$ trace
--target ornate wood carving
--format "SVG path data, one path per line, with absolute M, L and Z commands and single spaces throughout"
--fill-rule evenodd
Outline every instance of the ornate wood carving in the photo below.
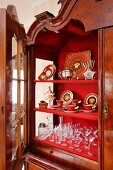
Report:
M 19 19 L 18 18 L 16 7 L 12 5 L 8 5 L 7 7 L 7 11 L 8 13 L 11 17 L 13 19 L 19 23 Z
M 60 2 L 62 6 L 65 0 L 59 0 L 58 3 L 59 4 Z
M 38 21 L 43 21 L 47 19 L 55 17 L 54 16 L 54 15 L 47 11 L 45 12 L 44 12 L 35 16 Z

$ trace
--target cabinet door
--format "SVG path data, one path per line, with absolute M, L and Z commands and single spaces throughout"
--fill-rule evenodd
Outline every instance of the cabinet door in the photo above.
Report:
M 107 28 L 103 30 L 103 66 L 103 78 L 104 76 L 103 87 L 104 87 L 103 90 L 103 130 L 104 128 L 103 135 L 104 148 L 103 152 L 104 156 L 103 164 L 104 168 L 102 168 L 106 170 L 108 169 L 113 170 L 113 161 L 112 157 L 113 153 L 113 28 L 111 27 L 112 28 Z
M 25 38 L 25 32 L 23 27 L 18 23 L 10 17 L 5 9 L 0 9 L 0 64 L 0 169 L 3 170 L 7 169 L 10 170 L 14 169 L 14 167 L 21 159 L 26 145 L 26 108 L 27 86 L 26 65 L 26 58 L 23 52 L 23 43 Z M 15 168 L 16 169 L 20 170 L 18 169 L 20 168 Z
M 11 158 L 12 164 L 12 168 L 13 166 L 17 168 L 18 159 L 19 160 L 21 160 L 21 158 L 25 149 L 26 143 L 26 92 L 27 88 L 26 71 L 26 59 L 23 52 L 22 47 L 23 49 L 23 43 L 21 39 L 17 39 L 19 38 L 13 36 L 11 44 L 12 44 L 12 57 L 7 57 L 6 64 L 7 62 L 7 67 L 6 86 L 6 99 L 7 123 L 6 127 L 7 129 L 7 140 L 9 140 L 8 144 L 7 145 L 7 150 L 9 150 L 10 160 Z M 10 151 L 9 149 L 10 146 Z

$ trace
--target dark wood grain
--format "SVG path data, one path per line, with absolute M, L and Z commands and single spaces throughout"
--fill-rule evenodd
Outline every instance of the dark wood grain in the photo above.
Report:
M 107 101 L 108 107 L 108 113 L 107 120 L 103 112 L 104 120 L 104 127 L 103 125 L 104 133 L 104 167 L 106 170 L 109 166 L 109 169 L 112 169 L 113 167 L 113 159 L 111 159 L 113 151 L 113 147 L 112 149 L 113 143 L 113 110 L 113 95 L 112 97 L 113 91 L 113 69 L 112 65 L 113 59 L 113 51 L 111 50 L 112 48 L 113 41 L 112 37 L 113 33 L 113 28 L 108 28 L 104 30 L 105 47 L 104 52 L 105 59 L 104 62 L 104 88 L 105 86 L 103 94 L 104 96 L 104 102 Z M 106 161 L 107 159 L 107 163 Z
M 5 26 L 6 18 L 6 11 L 2 9 L 1 11 L 0 9 L 0 38 L 1 36 L 0 41 L 0 95 L 1 93 L 0 98 L 0 132 L 1 136 L 0 143 L 0 169 L 6 169 L 6 138 L 5 138 L 6 136 L 5 129 L 6 131 L 5 127 L 6 127 L 5 122 L 6 120 L 5 115 L 6 114 L 2 113 L 2 107 L 4 107 L 4 111 L 5 111 L 5 93 L 6 95 L 5 88 L 6 88 L 5 85 L 6 80 L 5 79 L 5 73 L 6 75 L 5 71 L 6 59 L 5 60 L 6 52 L 6 31 L 5 33 L 6 29 L 6 24 Z

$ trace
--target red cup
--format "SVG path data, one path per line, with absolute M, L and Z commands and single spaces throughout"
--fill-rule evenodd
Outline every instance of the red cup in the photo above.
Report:
M 74 111 L 75 110 L 75 106 L 73 105 L 69 105 L 65 108 L 69 111 Z
M 56 100 L 57 104 L 58 109 L 59 108 L 62 108 L 63 102 L 62 100 Z
M 91 104 L 84 104 L 83 106 L 85 110 L 92 110 L 93 105 Z

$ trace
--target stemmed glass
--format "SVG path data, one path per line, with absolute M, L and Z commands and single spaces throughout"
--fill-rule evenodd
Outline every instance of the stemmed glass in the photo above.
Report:
M 88 137 L 91 133 L 92 132 L 92 128 L 90 128 L 84 127 L 83 138 L 84 136 L 85 143 L 84 148 L 87 148 L 88 141 Z
M 95 140 L 97 138 L 98 140 L 98 134 L 97 136 L 98 129 L 96 129 L 93 131 L 93 135 L 95 136 Z M 97 142 L 96 144 L 93 140 L 92 144 L 93 146 L 97 146 Z
M 62 141 L 61 145 L 66 146 L 67 145 L 66 140 L 68 136 L 68 134 L 67 125 L 65 123 L 62 128 Z
M 68 133 L 67 140 L 67 144 L 69 144 L 68 148 L 71 149 L 75 148 L 72 146 L 72 145 L 74 138 L 74 133 L 73 135 L 74 131 L 73 129 L 74 125 L 70 124 L 69 126 L 68 124 Z
M 82 134 L 82 130 L 81 127 L 77 126 L 76 127 L 74 130 L 74 134 L 75 144 L 73 145 L 76 149 L 76 151 L 81 152 L 80 145 L 81 141 L 82 143 L 83 138 L 79 136 Z
M 81 152 L 80 145 L 81 141 L 82 143 L 83 137 L 82 139 L 79 135 L 79 137 L 75 139 L 75 143 L 74 146 L 76 149 L 76 151 Z
M 87 145 L 88 152 L 86 153 L 90 156 L 93 156 L 93 154 L 90 150 L 90 147 L 95 138 L 95 136 L 93 135 L 89 135 L 88 142 L 88 147 Z

